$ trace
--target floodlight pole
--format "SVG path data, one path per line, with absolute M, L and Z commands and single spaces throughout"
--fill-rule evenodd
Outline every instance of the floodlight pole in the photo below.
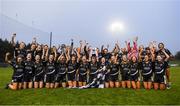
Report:
M 50 32 L 50 52 L 51 52 L 52 40 L 52 32 Z

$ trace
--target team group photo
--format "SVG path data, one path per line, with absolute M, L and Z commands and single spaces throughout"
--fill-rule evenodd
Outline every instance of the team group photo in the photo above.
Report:
M 180 50 L 179 46 L 180 24 L 180 17 L 179 13 L 180 1 L 176 0 L 156 0 L 158 1 L 150 0 L 145 1 L 139 0 L 84 0 L 86 1 L 78 0 L 29 0 L 25 1 L 21 0 L 0 0 L 0 93 L 0 105 L 179 105 L 180 93 Z

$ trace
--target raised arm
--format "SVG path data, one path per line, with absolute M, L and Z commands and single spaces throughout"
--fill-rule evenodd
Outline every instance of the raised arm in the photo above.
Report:
M 96 58 L 98 62 L 99 60 L 99 55 L 97 47 L 95 52 L 96 54 Z
M 57 57 L 57 50 L 55 46 L 53 47 L 54 57 L 54 61 L 56 61 Z
M 165 61 L 168 61 L 170 57 L 165 51 L 165 49 L 162 50 L 162 51 L 165 55 L 166 56 Z
M 68 48 L 70 47 L 67 47 L 67 53 L 65 53 L 66 58 L 66 62 L 68 62 L 70 60 L 70 56 L 71 52 L 70 54 L 71 48 L 72 47 Z
M 101 48 L 101 53 L 103 53 L 104 47 L 104 45 L 102 45 Z
M 8 58 L 10 54 L 9 51 L 7 54 L 6 52 L 5 58 L 5 62 L 9 63 L 10 65 L 11 62 L 9 58 Z
M 49 50 L 47 49 L 46 51 L 44 46 L 43 49 L 42 60 L 48 61 L 46 60 L 48 60 L 48 56 Z
M 130 52 L 131 48 L 130 47 L 130 42 L 129 41 L 125 41 L 126 47 L 127 47 L 127 51 Z
M 151 51 L 151 59 L 154 63 L 155 59 L 155 52 L 154 48 L 151 48 L 150 53 Z
M 138 49 L 137 50 L 137 45 L 138 37 L 135 37 L 133 43 L 134 47 L 132 48 L 137 51 Z
M 11 40 L 11 44 L 13 45 L 14 48 L 16 46 L 15 41 L 16 33 L 13 33 Z
M 117 40 L 116 46 L 118 53 L 120 50 L 119 42 Z
M 92 48 L 88 48 L 90 49 L 89 54 L 88 62 L 89 61 L 91 61 L 92 53 L 93 52 Z
M 71 55 L 73 51 L 73 47 L 74 43 L 73 44 L 73 39 L 71 39 L 71 43 L 69 55 Z

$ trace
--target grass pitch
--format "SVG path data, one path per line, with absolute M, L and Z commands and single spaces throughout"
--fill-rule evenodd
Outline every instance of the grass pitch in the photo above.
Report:
M 11 81 L 12 69 L 10 68 L 0 68 L 0 105 L 9 105 L 13 104 L 20 105 L 18 104 L 25 105 L 43 105 L 48 104 L 55 105 L 53 104 L 68 105 L 154 105 L 152 104 L 159 105 L 171 105 L 175 104 L 176 105 L 180 105 L 180 67 L 171 67 L 171 73 L 172 87 L 170 90 L 158 91 L 151 90 L 147 91 L 142 88 L 138 90 L 128 89 L 117 88 L 107 89 L 85 89 L 81 90 L 77 89 L 66 89 L 62 88 L 54 89 L 29 89 L 25 90 L 13 91 L 9 89 L 4 89 L 5 84 Z

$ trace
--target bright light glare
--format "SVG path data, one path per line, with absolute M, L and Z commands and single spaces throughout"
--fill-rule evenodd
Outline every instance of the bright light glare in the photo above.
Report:
M 124 26 L 123 23 L 119 22 L 113 22 L 110 26 L 110 30 L 113 32 L 119 32 L 123 30 L 124 30 Z

